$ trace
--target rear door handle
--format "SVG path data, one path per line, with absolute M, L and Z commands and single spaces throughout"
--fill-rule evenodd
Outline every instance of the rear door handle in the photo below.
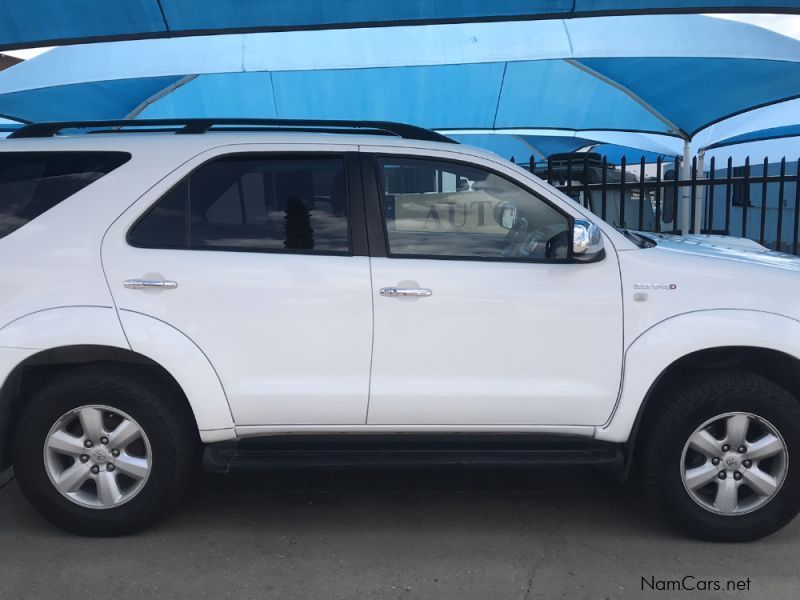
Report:
M 385 287 L 379 290 L 380 295 L 384 297 L 428 297 L 432 296 L 432 290 L 425 288 L 407 288 Z
M 124 287 L 128 289 L 174 289 L 178 287 L 177 282 L 168 280 L 156 280 L 134 279 L 124 280 Z

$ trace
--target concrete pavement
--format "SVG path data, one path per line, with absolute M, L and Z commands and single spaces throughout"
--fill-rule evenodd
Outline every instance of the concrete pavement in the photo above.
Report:
M 198 475 L 183 503 L 159 526 L 127 539 L 84 539 L 65 534 L 40 519 L 27 505 L 13 480 L 0 490 L 0 598 L 67 598 L 102 600 L 134 598 L 339 599 L 510 599 L 745 598 L 778 600 L 796 598 L 800 582 L 800 520 L 765 540 L 743 545 L 708 544 L 687 539 L 660 520 L 643 499 L 592 469 L 394 469 L 375 470 L 292 470 L 242 476 Z M 749 591 L 654 591 L 642 583 L 643 577 L 657 586 L 687 577 L 690 585 L 707 580 L 750 579 Z

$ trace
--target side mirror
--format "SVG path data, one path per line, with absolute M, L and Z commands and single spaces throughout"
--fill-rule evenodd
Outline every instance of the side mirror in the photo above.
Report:
M 575 220 L 573 231 L 573 257 L 576 262 L 592 262 L 600 260 L 605 256 L 602 233 L 599 227 L 591 221 L 585 220 Z

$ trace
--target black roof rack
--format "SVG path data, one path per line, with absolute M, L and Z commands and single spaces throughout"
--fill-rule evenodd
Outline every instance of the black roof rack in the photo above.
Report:
M 392 135 L 407 139 L 438 142 L 459 143 L 454 140 L 436 132 L 423 128 L 406 124 L 384 121 L 316 120 L 306 119 L 273 119 L 197 118 L 195 119 L 159 119 L 45 122 L 28 124 L 12 132 L 7 138 L 38 138 L 51 137 L 66 129 L 95 129 L 94 133 L 142 132 L 144 127 L 146 131 L 173 131 L 177 134 L 202 134 L 214 128 L 240 131 L 245 130 L 268 130 L 337 133 L 360 133 Z

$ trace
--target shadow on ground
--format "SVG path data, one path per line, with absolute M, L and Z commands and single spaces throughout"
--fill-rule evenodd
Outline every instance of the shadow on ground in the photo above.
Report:
M 198 475 L 181 505 L 159 526 L 132 537 L 102 540 L 75 538 L 44 523 L 27 505 L 13 481 L 0 494 L 0 598 L 78 598 L 112 596 L 118 598 L 439 598 L 571 598 L 712 597 L 793 598 L 800 581 L 797 558 L 800 542 L 799 522 L 764 540 L 746 545 L 708 544 L 687 539 L 663 522 L 644 499 L 594 469 L 468 468 L 281 470 L 251 475 Z M 751 577 L 750 593 L 656 593 L 642 589 L 642 577 L 661 579 L 686 577 L 721 579 Z

